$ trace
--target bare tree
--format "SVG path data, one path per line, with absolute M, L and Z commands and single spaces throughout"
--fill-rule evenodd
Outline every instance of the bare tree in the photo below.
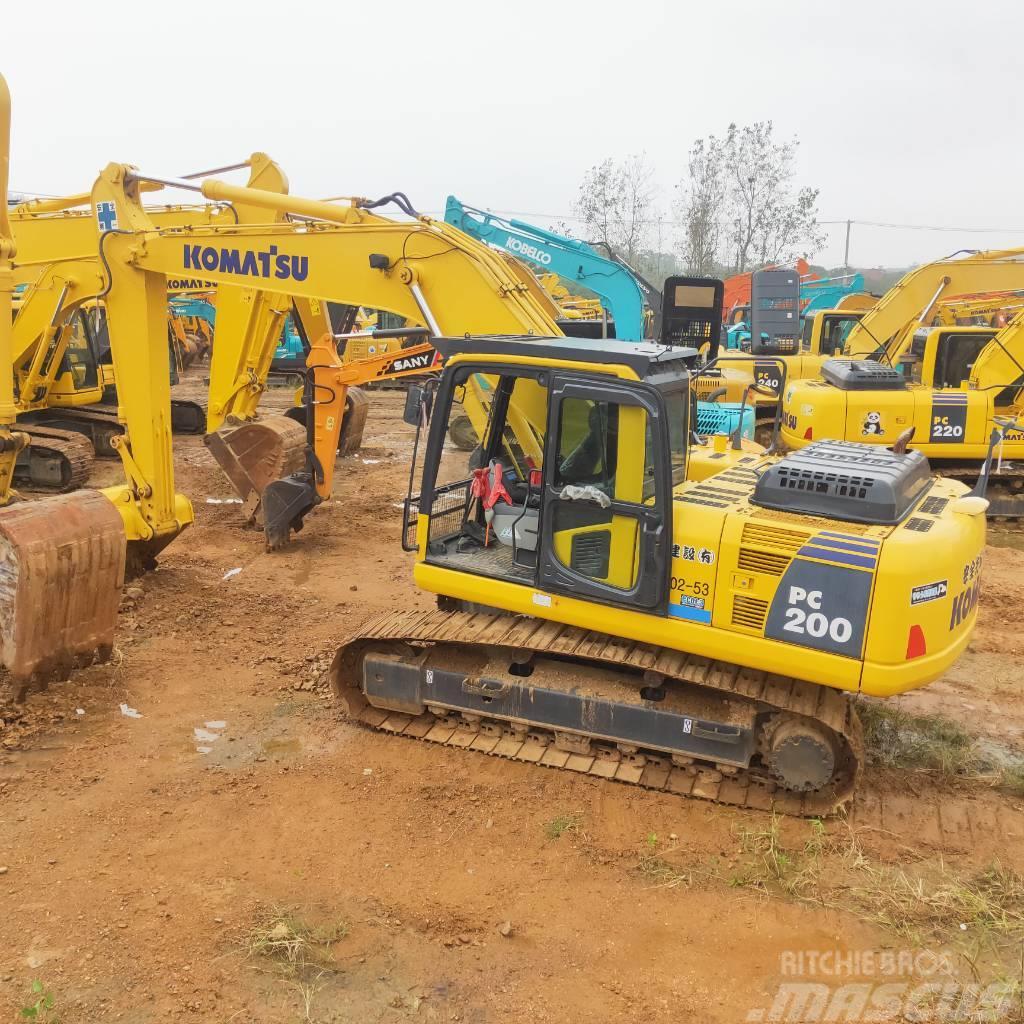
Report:
M 675 216 L 682 231 L 681 248 L 693 273 L 708 273 L 715 267 L 725 265 L 738 274 L 762 264 L 791 262 L 799 256 L 808 257 L 819 251 L 826 241 L 817 223 L 817 189 L 804 187 L 794 190 L 796 139 L 776 142 L 772 121 L 741 127 L 731 123 L 721 140 L 712 135 L 695 143 L 690 153 L 687 178 L 679 185 L 680 197 Z
M 721 141 L 712 135 L 707 140 L 699 139 L 694 144 L 688 157 L 688 179 L 677 186 L 679 194 L 674 213 L 677 227 L 681 229 L 680 247 L 688 273 L 705 276 L 713 274 L 716 268 L 725 198 L 724 169 Z
M 586 237 L 601 242 L 628 262 L 637 262 L 646 247 L 655 191 L 653 184 L 653 171 L 647 162 L 646 154 L 631 155 L 620 162 L 608 158 L 588 170 L 580 187 L 574 210 L 584 223 Z
M 824 239 L 818 228 L 816 206 L 818 190 L 803 187 L 794 195 L 792 186 L 797 139 L 776 142 L 772 121 L 741 127 L 731 123 L 721 147 L 726 177 L 726 233 L 732 265 L 736 272 L 742 272 L 757 264 L 785 262 L 812 255 L 822 247 Z

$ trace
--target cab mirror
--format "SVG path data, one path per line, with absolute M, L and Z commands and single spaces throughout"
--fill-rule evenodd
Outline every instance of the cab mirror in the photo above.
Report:
M 429 422 L 432 402 L 432 393 L 419 384 L 411 384 L 407 391 L 403 415 L 403 421 L 412 426 L 419 426 L 424 422 Z

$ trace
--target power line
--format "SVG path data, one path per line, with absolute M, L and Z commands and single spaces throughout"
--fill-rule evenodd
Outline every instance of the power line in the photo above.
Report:
M 863 220 L 844 220 L 819 220 L 818 225 L 844 225 L 848 223 L 855 225 L 906 230 L 916 230 L 961 233 L 1024 234 L 1024 228 L 1010 227 L 989 228 L 906 224 Z
M 1024 227 L 971 227 L 940 225 L 912 224 L 843 218 L 845 219 L 823 219 L 816 222 L 821 226 L 840 226 L 848 224 L 888 229 L 957 233 L 1000 234 L 1024 234 Z M 539 220 L 568 221 L 578 223 L 586 223 L 586 218 L 570 213 L 555 213 L 491 208 L 486 211 L 500 216 L 521 217 Z M 10 188 L 10 192 L 32 197 L 50 199 L 59 198 L 52 194 L 22 189 Z M 671 215 L 640 219 L 643 225 L 660 226 L 674 221 Z M 445 211 L 439 210 L 422 210 L 428 216 L 442 216 Z

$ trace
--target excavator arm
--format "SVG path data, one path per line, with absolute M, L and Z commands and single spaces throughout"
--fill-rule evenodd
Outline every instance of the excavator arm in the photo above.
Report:
M 621 340 L 639 341 L 645 337 L 643 312 L 645 294 L 636 278 L 624 264 L 600 256 L 585 242 L 567 238 L 515 219 L 510 220 L 464 205 L 455 196 L 449 196 L 446 203 L 445 220 L 467 234 L 545 271 L 552 271 L 567 280 L 579 282 L 601 297 L 614 320 L 616 337 Z
M 343 205 L 289 196 L 281 188 L 257 189 L 204 180 L 200 188 L 207 199 L 230 202 L 240 215 L 238 225 L 157 228 L 146 216 L 132 169 L 110 167 L 101 178 L 111 197 L 104 212 L 117 226 L 102 238 L 103 258 L 115 281 L 138 273 L 163 283 L 166 277 L 198 276 L 219 286 L 217 335 L 211 371 L 208 445 L 246 500 L 270 480 L 292 475 L 281 450 L 298 439 L 300 447 L 329 444 L 330 429 L 315 430 L 309 439 L 290 421 L 279 429 L 268 419 L 253 425 L 264 436 L 222 452 L 217 426 L 252 422 L 284 315 L 293 304 L 308 338 L 322 339 L 327 332 L 325 301 L 378 308 L 427 325 L 432 335 L 472 333 L 559 336 L 549 305 L 538 302 L 539 284 L 526 270 L 511 268 L 503 256 L 446 224 L 426 218 L 396 223 L 372 212 L 356 201 Z M 324 419 L 334 407 L 335 426 L 340 425 L 348 392 L 357 379 L 342 373 L 340 360 L 318 343 L 311 359 L 317 417 Z M 315 452 L 310 499 L 314 503 L 329 491 L 334 449 Z M 231 470 L 230 461 L 249 464 L 242 477 Z

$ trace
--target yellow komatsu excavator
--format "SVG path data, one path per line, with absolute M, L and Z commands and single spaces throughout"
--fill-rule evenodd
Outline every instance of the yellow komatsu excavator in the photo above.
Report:
M 976 477 L 985 462 L 994 434 L 1000 437 L 998 465 L 990 483 L 989 515 L 1016 518 L 1024 514 L 1024 476 L 1012 460 L 1024 453 L 1018 443 L 1022 436 L 1020 383 L 1024 346 L 1021 317 L 1004 328 L 949 326 L 960 310 L 978 309 L 1005 301 L 1005 294 L 987 301 L 984 294 L 1010 292 L 1024 288 L 1024 249 L 975 253 L 966 258 L 942 260 L 911 272 L 849 331 L 844 357 L 824 362 L 820 379 L 795 380 L 784 389 L 780 436 L 787 448 L 798 449 L 821 437 L 841 438 L 888 446 L 908 432 L 911 446 L 925 453 L 943 474 L 968 481 Z
M 930 326 L 944 303 L 955 302 L 959 296 L 972 293 L 991 293 L 1024 289 L 1024 249 L 977 251 L 962 257 L 952 257 L 924 265 L 908 273 L 873 306 L 850 332 L 842 355 L 849 358 L 884 358 L 894 366 L 919 327 Z
M 733 402 L 752 381 L 779 396 L 786 382 L 817 379 L 826 360 L 840 357 L 848 359 L 879 358 L 889 362 L 907 346 L 915 331 L 957 308 L 966 294 L 1002 292 L 1024 288 L 1024 249 L 973 252 L 965 257 L 952 257 L 921 266 L 910 272 L 878 301 L 867 295 L 843 309 L 820 310 L 804 321 L 799 353 L 738 362 L 732 353 L 722 353 L 716 364 L 718 370 L 698 379 L 698 394 L 724 390 L 726 399 Z M 762 430 L 774 417 L 779 401 L 767 393 L 758 398 L 758 421 Z M 731 379 L 718 379 L 722 370 Z M 782 432 L 787 442 L 790 434 Z
M 932 326 L 975 326 L 992 327 L 999 329 L 1007 325 L 1024 307 L 1024 293 L 1013 292 L 991 295 L 980 295 L 960 296 L 939 304 Z
M 381 731 L 731 804 L 815 816 L 829 813 L 850 800 L 863 759 L 861 732 L 849 695 L 889 696 L 926 684 L 947 670 L 968 643 L 975 621 L 985 529 L 985 498 L 954 481 L 933 478 L 923 455 L 830 441 L 782 458 L 749 454 L 725 472 L 701 482 L 686 480 L 692 350 L 579 339 L 465 337 L 433 340 L 446 362 L 438 385 L 410 388 L 409 421 L 428 425 L 419 494 L 407 497 L 404 547 L 416 551 L 415 582 L 438 597 L 434 612 L 389 611 L 344 640 L 332 664 L 331 683 L 349 716 Z M 479 373 L 494 383 L 477 469 L 444 440 L 468 382 Z M 545 414 L 530 455 L 507 443 L 520 390 L 545 395 Z
M 838 359 L 825 363 L 821 380 L 795 382 L 787 387 L 784 399 L 782 435 L 787 448 L 801 448 L 822 437 L 862 441 L 878 446 L 892 445 L 900 435 L 907 435 L 909 445 L 925 454 L 943 475 L 968 481 L 977 476 L 988 457 L 994 437 L 998 439 L 996 464 L 989 485 L 989 515 L 1012 518 L 1024 516 L 1024 399 L 1024 314 L 1020 314 L 1005 327 L 919 327 L 909 339 L 909 346 L 883 361 Z
M 100 300 L 65 308 L 67 282 L 75 267 L 96 256 L 96 224 L 93 211 L 80 209 L 90 203 L 89 193 L 23 204 L 12 209 L 12 224 L 19 249 L 14 283 L 22 288 L 13 356 L 18 412 L 31 444 L 20 454 L 15 479 L 39 490 L 70 491 L 83 484 L 93 457 L 117 457 L 110 440 L 124 431 L 117 415 L 104 306 Z M 152 221 L 163 228 L 237 223 L 238 213 L 227 204 L 146 207 Z M 206 408 L 197 402 L 172 398 L 172 428 L 175 433 L 204 433 Z M 248 167 L 252 185 L 279 184 L 279 170 L 267 155 L 258 153 L 229 169 Z M 168 313 L 167 326 L 170 353 L 178 357 L 193 351 L 194 345 L 178 319 Z M 184 285 L 202 285 L 203 281 L 170 279 L 169 290 L 180 291 Z M 163 187 L 157 183 L 141 183 L 141 192 L 151 193 Z

